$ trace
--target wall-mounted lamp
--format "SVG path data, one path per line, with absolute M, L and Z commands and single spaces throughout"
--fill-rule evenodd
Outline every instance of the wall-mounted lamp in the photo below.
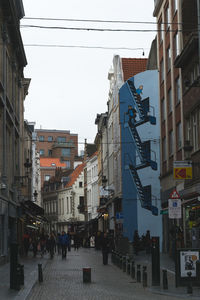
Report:
M 35 190 L 33 194 L 34 198 L 34 201 L 37 201 L 37 198 L 38 194 L 36 190 Z

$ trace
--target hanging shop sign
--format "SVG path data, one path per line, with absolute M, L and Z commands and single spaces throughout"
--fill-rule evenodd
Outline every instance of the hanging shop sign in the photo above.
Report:
M 178 180 L 191 179 L 192 179 L 192 161 L 174 161 L 173 165 L 173 169 L 174 179 Z

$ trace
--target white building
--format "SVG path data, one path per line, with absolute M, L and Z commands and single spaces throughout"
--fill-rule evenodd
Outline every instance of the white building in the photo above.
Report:
M 63 189 L 58 190 L 58 217 L 57 228 L 58 232 L 66 231 L 76 231 L 78 225 L 82 223 L 85 219 L 84 214 L 80 214 L 78 207 L 83 205 L 84 201 L 84 173 L 83 175 L 84 164 L 79 164 L 75 169 L 70 175 L 69 180 Z
M 98 165 L 97 152 L 95 152 L 88 160 L 86 164 L 87 172 L 87 201 L 88 217 L 88 221 L 89 221 L 96 218 L 98 214 L 97 209 L 99 205 L 99 201 L 98 184 Z

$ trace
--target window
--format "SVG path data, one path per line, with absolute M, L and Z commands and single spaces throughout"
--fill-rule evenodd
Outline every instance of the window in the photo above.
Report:
M 177 143 L 178 151 L 182 146 L 182 134 L 181 123 L 182 122 L 178 123 L 177 128 Z
M 172 112 L 172 92 L 171 87 L 168 91 L 168 109 L 169 111 L 168 110 L 169 113 Z
M 44 149 L 40 149 L 39 154 L 40 152 L 40 156 L 43 156 L 45 154 Z
M 65 160 L 66 168 L 70 168 L 71 166 L 71 162 L 67 160 L 66 162 Z
M 162 22 L 162 18 L 159 22 L 158 26 L 159 34 L 160 44 L 163 40 L 164 36 L 164 27 Z
M 171 51 L 170 46 L 167 50 L 167 70 L 169 71 L 171 68 Z
M 173 7 L 174 15 L 177 10 L 177 0 L 173 0 Z
M 179 42 L 178 31 L 174 36 L 174 58 L 176 58 L 180 53 Z
M 174 140 L 173 135 L 173 131 L 170 131 L 169 136 L 169 155 L 171 156 L 173 153 L 173 148 Z
M 162 141 L 162 153 L 163 161 L 166 161 L 167 156 L 166 155 L 166 137 L 164 137 Z
M 160 63 L 160 79 L 162 83 L 164 80 L 164 67 L 163 58 Z
M 44 179 L 45 181 L 49 181 L 50 177 L 50 175 L 44 175 Z
M 199 141 L 198 134 L 198 111 L 195 111 L 192 116 L 192 127 L 193 143 L 193 150 L 196 151 L 198 150 L 198 145 Z
M 79 187 L 83 187 L 83 182 L 80 181 L 79 183 Z
M 48 156 L 52 157 L 52 150 L 48 150 Z
M 53 137 L 52 136 L 48 136 L 48 142 L 52 142 L 53 141 Z
M 66 201 L 67 203 L 67 215 L 69 212 L 69 199 L 68 196 L 66 200 L 68 201 Z
M 65 143 L 66 141 L 66 137 L 57 137 L 57 142 L 60 143 Z
M 170 25 L 169 26 L 170 20 L 170 16 L 169 5 L 166 9 L 165 13 L 165 17 L 166 29 L 167 31 L 169 29 Z
M 61 155 L 64 157 L 69 157 L 71 154 L 71 149 L 69 148 L 62 148 L 61 151 Z
M 165 99 L 162 99 L 161 102 L 161 116 L 163 122 L 166 118 L 165 102 Z
M 44 141 L 44 136 L 39 136 L 39 141 L 42 142 Z
M 180 86 L 180 78 L 178 77 L 175 82 L 175 91 L 176 95 L 175 93 L 176 99 L 176 103 L 179 103 L 181 99 Z

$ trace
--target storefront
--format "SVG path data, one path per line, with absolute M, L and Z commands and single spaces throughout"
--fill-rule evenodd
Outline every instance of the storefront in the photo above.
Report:
M 185 234 L 186 248 L 200 248 L 200 202 L 197 197 L 197 199 L 192 200 L 185 202 L 187 201 L 185 201 L 183 210 L 185 219 Z

